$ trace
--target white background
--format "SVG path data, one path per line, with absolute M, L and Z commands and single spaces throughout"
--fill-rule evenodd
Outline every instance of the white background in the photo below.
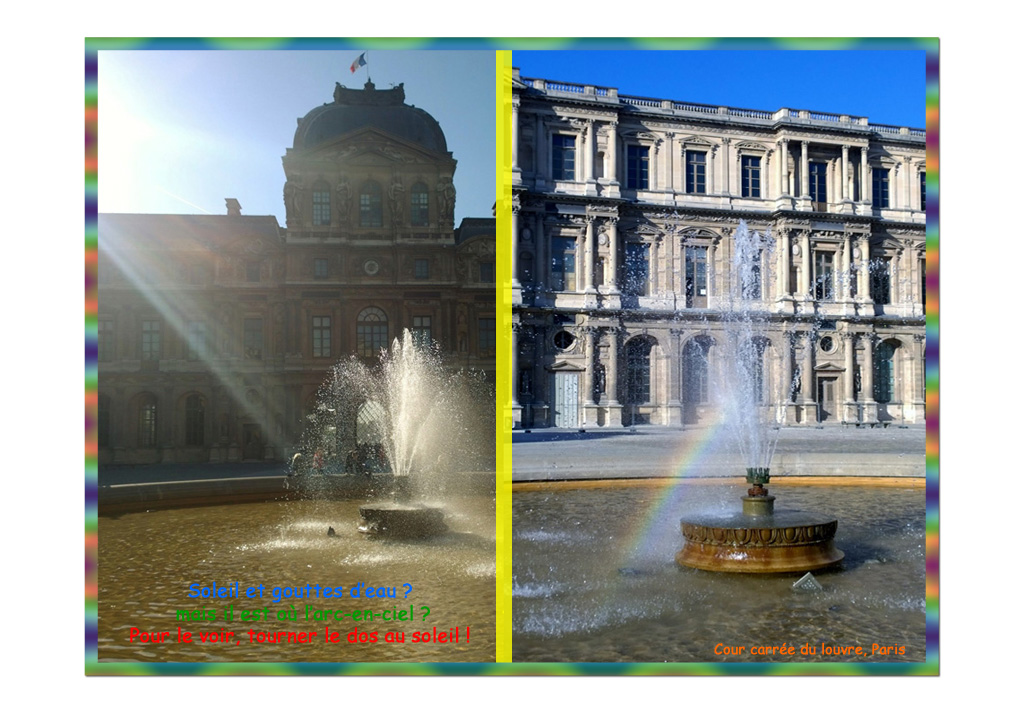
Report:
M 7 313 L 3 360 L 8 382 L 3 421 L 7 455 L 3 629 L 10 696 L 28 695 L 86 709 L 259 708 L 459 708 L 675 708 L 734 709 L 748 706 L 752 694 L 782 709 L 906 709 L 948 701 L 955 704 L 995 695 L 1014 681 L 1009 663 L 1020 642 L 1019 544 L 995 544 L 1018 516 L 1010 477 L 1021 473 L 1003 443 L 1022 440 L 1007 408 L 1020 393 L 1017 354 L 1022 235 L 1016 221 L 1021 186 L 1019 145 L 1019 41 L 1014 26 L 977 2 L 948 19 L 873 0 L 847 5 L 801 2 L 715 5 L 650 2 L 637 5 L 466 4 L 459 12 L 420 2 L 404 13 L 398 5 L 335 3 L 273 4 L 265 15 L 253 3 L 182 1 L 174 3 L 103 3 L 90 10 L 39 5 L 8 12 L 4 109 L 5 165 Z M 297 36 L 320 35 L 411 36 L 649 35 L 812 36 L 867 33 L 941 37 L 941 326 L 942 502 L 941 675 L 938 679 L 592 678 L 552 679 L 522 678 L 277 678 L 84 678 L 82 606 L 83 340 L 83 57 L 85 36 Z M 974 267 L 976 256 L 1002 254 L 986 271 Z

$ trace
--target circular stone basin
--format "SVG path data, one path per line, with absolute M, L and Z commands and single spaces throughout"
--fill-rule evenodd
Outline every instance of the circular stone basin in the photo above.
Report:
M 781 510 L 768 515 L 756 516 L 740 513 L 717 515 L 697 515 L 680 520 L 685 541 L 683 549 L 675 556 L 679 565 L 705 570 L 744 573 L 778 573 L 816 570 L 836 564 L 844 558 L 843 552 L 835 548 L 833 540 L 837 529 L 837 518 L 828 515 L 792 510 Z
M 423 506 L 395 504 L 375 504 L 361 506 L 358 511 L 365 522 L 358 527 L 359 531 L 371 536 L 398 538 L 426 538 L 446 532 L 448 528 L 444 521 L 443 509 Z

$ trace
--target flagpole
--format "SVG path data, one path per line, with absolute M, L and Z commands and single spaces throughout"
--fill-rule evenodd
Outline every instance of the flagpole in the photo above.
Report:
M 372 79 L 369 74 L 369 70 L 368 66 L 369 66 L 368 56 L 369 50 L 367 50 L 364 55 L 366 59 L 367 82 L 372 84 Z

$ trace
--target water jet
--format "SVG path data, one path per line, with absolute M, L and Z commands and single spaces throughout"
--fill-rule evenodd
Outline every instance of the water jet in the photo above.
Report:
M 727 308 L 723 320 L 726 352 L 717 390 L 725 419 L 740 451 L 747 462 L 746 479 L 751 486 L 742 500 L 741 512 L 704 514 L 683 518 L 680 523 L 685 542 L 675 559 L 679 565 L 705 570 L 744 573 L 778 573 L 816 570 L 834 565 L 843 559 L 844 554 L 833 545 L 838 525 L 836 518 L 811 512 L 775 511 L 775 499 L 764 486 L 770 482 L 770 464 L 778 439 L 777 407 L 764 404 L 763 358 L 767 341 L 763 328 L 767 317 L 761 305 L 762 286 L 761 261 L 772 257 L 774 242 L 769 234 L 762 236 L 750 230 L 742 219 L 736 231 Z M 780 403 L 783 393 L 776 392 L 769 402 Z M 784 384 L 790 391 L 795 386 Z

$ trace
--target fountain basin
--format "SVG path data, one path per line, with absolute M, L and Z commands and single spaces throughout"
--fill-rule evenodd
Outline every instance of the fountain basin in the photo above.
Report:
M 844 558 L 844 553 L 835 547 L 834 540 L 837 529 L 837 519 L 829 515 L 793 510 L 782 510 L 756 517 L 746 513 L 695 515 L 680 521 L 685 544 L 674 558 L 682 566 L 710 571 L 745 573 L 778 573 L 812 571 L 832 566 Z
M 372 537 L 383 537 L 407 539 L 417 539 L 436 536 L 449 530 L 444 521 L 444 513 L 442 509 L 433 507 L 389 503 L 359 506 L 359 512 L 364 521 L 358 526 L 359 531 Z

